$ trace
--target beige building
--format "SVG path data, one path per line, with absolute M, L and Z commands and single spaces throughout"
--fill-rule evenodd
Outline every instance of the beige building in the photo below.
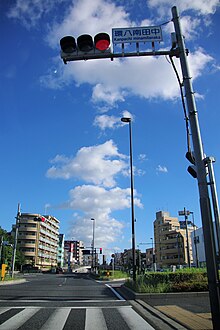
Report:
M 52 266 L 57 266 L 57 257 L 59 241 L 59 220 L 52 216 L 48 215 L 42 216 L 38 214 L 21 213 L 18 224 L 18 234 L 17 239 L 18 247 L 23 253 L 25 257 L 25 263 L 41 268 L 48 268 Z
M 194 263 L 193 262 L 192 247 L 191 237 L 192 227 L 187 227 L 188 231 L 188 236 L 189 240 L 187 240 L 186 228 L 183 228 L 177 217 L 171 217 L 169 212 L 160 211 L 156 213 L 156 219 L 154 222 L 154 232 L 155 248 L 156 262 L 157 268 L 161 268 L 166 267 L 184 265 L 189 266 L 188 256 L 189 254 L 190 264 Z

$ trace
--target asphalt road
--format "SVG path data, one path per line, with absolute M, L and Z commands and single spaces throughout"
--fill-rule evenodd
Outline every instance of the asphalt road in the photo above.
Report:
M 99 283 L 90 278 L 88 274 L 63 274 L 59 275 L 53 274 L 30 274 L 26 276 L 26 282 L 21 284 L 0 286 L 0 330 L 75 330 L 129 330 L 133 329 L 146 330 L 154 330 L 132 307 L 129 303 L 119 296 L 115 295 L 114 291 L 108 286 L 103 283 Z

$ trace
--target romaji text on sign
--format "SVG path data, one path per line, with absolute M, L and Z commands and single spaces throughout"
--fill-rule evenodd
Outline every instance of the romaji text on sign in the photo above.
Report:
M 151 42 L 157 41 L 159 42 L 163 40 L 162 37 L 162 31 L 160 26 L 154 26 L 150 27 L 144 27 L 124 28 L 116 28 L 112 29 L 112 43 L 115 44 L 122 43 L 126 43 Z

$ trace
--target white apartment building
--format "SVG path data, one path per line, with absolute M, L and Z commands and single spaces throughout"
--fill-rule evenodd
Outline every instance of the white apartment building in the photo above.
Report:
M 17 239 L 18 247 L 23 253 L 25 257 L 25 263 L 30 264 L 41 269 L 48 268 L 53 266 L 57 266 L 57 254 L 59 238 L 59 220 L 52 216 L 48 215 L 41 216 L 40 214 L 21 213 L 18 223 L 18 234 Z

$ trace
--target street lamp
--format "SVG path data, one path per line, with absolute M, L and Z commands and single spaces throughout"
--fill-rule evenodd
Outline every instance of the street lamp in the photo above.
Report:
M 134 206 L 134 197 L 133 178 L 133 170 L 132 151 L 132 131 L 131 118 L 124 117 L 120 119 L 122 120 L 121 121 L 125 123 L 129 123 L 129 131 L 130 149 L 130 168 L 131 176 L 130 174 L 131 182 L 131 207 L 132 225 L 132 259 L 133 277 L 133 281 L 136 281 L 136 260 L 135 241 L 135 225 Z
M 178 212 L 179 216 L 184 216 L 185 218 L 185 228 L 186 230 L 187 250 L 188 267 L 191 268 L 190 252 L 189 241 L 188 224 L 188 215 L 190 215 L 190 211 L 189 211 L 184 208 L 184 210 Z
M 194 212 L 190 212 L 191 215 L 192 213 L 192 218 L 193 230 L 193 234 L 194 242 L 195 250 L 196 264 L 196 268 L 198 268 L 198 255 L 197 244 L 197 240 L 195 230 L 196 225 L 195 227 L 194 214 Z
M 15 217 L 16 219 L 15 232 L 14 241 L 12 257 L 11 275 L 12 279 L 14 276 L 15 261 L 16 257 L 17 241 L 18 234 L 18 230 L 20 218 L 21 213 L 20 212 L 20 204 L 19 202 L 18 207 L 17 216 Z
M 152 267 L 153 271 L 156 271 L 156 259 L 154 247 L 154 242 L 153 237 L 149 238 L 152 240 Z
M 92 269 L 93 271 L 95 267 L 94 256 L 95 242 L 95 219 L 93 218 L 91 218 L 91 221 L 93 221 L 93 232 L 92 247 Z

